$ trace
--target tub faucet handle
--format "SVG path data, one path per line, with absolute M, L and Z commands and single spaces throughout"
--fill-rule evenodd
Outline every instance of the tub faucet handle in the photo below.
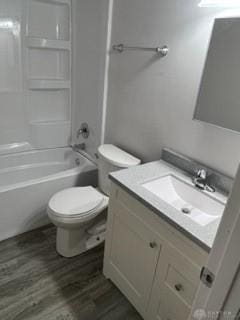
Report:
M 200 169 L 199 171 L 198 169 L 197 176 L 197 177 L 202 179 L 205 180 L 206 180 L 207 176 L 207 171 L 204 169 Z
M 79 130 L 77 132 L 77 138 L 78 138 L 82 135 L 83 138 L 86 139 L 89 137 L 90 132 L 89 127 L 87 123 L 82 123 Z

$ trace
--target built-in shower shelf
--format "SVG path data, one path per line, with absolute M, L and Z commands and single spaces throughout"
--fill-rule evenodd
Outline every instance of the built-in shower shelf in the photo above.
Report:
M 30 48 L 47 49 L 66 50 L 71 50 L 71 43 L 70 41 L 56 40 L 52 40 L 43 38 L 27 37 L 26 40 L 26 46 Z
M 70 81 L 60 80 L 52 80 L 32 79 L 30 80 L 29 81 L 29 89 L 34 90 L 53 90 L 70 89 L 71 87 L 71 83 Z
M 70 119 L 65 121 L 40 122 L 31 122 L 31 134 L 34 145 L 38 148 L 50 148 L 54 145 L 55 147 L 66 146 L 67 146 L 70 140 L 71 132 L 71 123 Z
M 58 120 L 56 121 L 33 121 L 31 122 L 31 126 L 43 126 L 41 127 L 46 126 L 44 127 L 52 126 L 67 125 L 71 125 L 71 121 L 69 120 Z
M 71 94 L 72 64 L 71 53 L 72 47 L 71 24 L 71 6 L 72 0 L 27 0 L 26 16 L 27 26 L 24 36 L 24 41 L 26 60 L 26 66 L 25 75 L 27 100 L 29 113 L 29 121 L 31 145 L 35 148 L 50 148 L 63 147 L 68 145 L 71 137 Z
M 51 0 L 49 1 L 57 4 L 65 4 L 70 6 L 71 4 L 71 0 Z M 41 1 L 45 1 L 47 0 L 43 0 Z

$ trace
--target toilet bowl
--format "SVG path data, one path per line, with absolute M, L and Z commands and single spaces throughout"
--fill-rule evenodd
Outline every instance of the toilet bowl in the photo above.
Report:
M 107 209 L 109 200 L 108 196 L 110 191 L 110 182 L 108 178 L 109 173 L 117 170 L 139 164 L 140 160 L 134 157 L 122 150 L 112 145 L 103 145 L 98 148 L 99 160 L 99 189 L 96 189 L 91 186 L 83 187 L 76 187 L 63 190 L 57 193 L 50 199 L 47 210 L 48 215 L 53 224 L 57 226 L 57 230 L 56 249 L 59 254 L 65 257 L 72 257 L 92 248 L 102 243 L 105 239 Z
M 104 215 L 102 215 L 102 228 L 99 233 L 91 234 L 85 231 L 91 226 L 92 220 L 106 209 L 108 205 L 108 197 L 102 193 L 90 186 L 88 187 L 78 187 L 66 189 L 57 193 L 50 199 L 47 210 L 49 218 L 57 227 L 57 237 L 56 246 L 57 250 L 62 256 L 71 257 L 86 251 L 86 249 L 91 249 L 87 245 L 87 241 L 92 243 L 94 247 L 94 239 L 90 239 L 95 237 L 96 245 L 99 244 L 103 241 L 103 233 L 105 233 L 106 225 L 106 219 Z

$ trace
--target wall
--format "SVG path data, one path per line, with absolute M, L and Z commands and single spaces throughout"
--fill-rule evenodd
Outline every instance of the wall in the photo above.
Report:
M 104 86 L 104 79 L 105 67 L 108 19 L 108 0 L 73 0 L 73 13 L 72 17 L 73 21 L 73 106 L 73 125 L 72 130 L 73 142 L 77 143 L 86 142 L 87 152 L 93 155 L 97 150 L 97 148 L 101 142 L 103 100 Z M 76 133 L 82 122 L 87 122 L 90 128 L 90 136 L 86 141 L 82 138 L 76 140 Z
M 227 13 L 218 9 L 197 7 L 199 0 L 115 0 L 113 11 L 112 44 L 123 43 L 131 45 L 137 45 L 154 46 L 167 44 L 170 48 L 170 52 L 168 56 L 162 59 L 156 58 L 149 53 L 135 52 L 127 52 L 123 54 L 111 53 L 109 69 L 109 85 L 105 141 L 119 145 L 141 157 L 145 161 L 159 159 L 162 147 L 168 147 L 200 161 L 229 175 L 234 176 L 240 157 L 240 135 L 192 120 L 199 86 L 214 18 Z

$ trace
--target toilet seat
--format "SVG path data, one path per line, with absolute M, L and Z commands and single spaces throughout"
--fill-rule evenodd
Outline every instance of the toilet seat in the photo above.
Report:
M 63 190 L 55 194 L 50 200 L 48 206 L 48 214 L 49 214 L 57 219 L 61 219 L 71 221 L 78 220 L 76 221 L 81 222 L 87 221 L 91 219 L 107 207 L 108 203 L 108 197 L 107 197 L 94 188 L 90 186 L 86 187 L 76 187 Z

